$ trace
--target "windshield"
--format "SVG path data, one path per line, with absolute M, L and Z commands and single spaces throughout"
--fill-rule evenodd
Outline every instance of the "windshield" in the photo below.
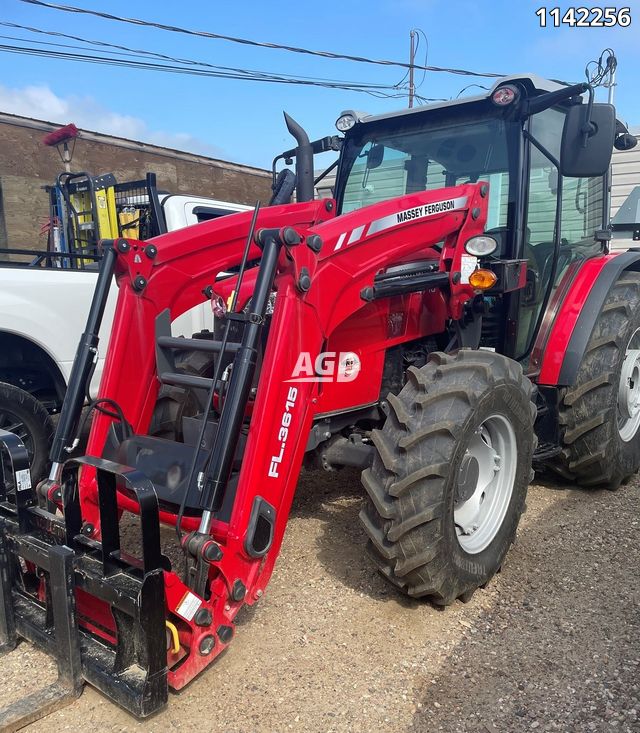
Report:
M 487 229 L 506 226 L 512 169 L 509 140 L 514 123 L 493 117 L 477 120 L 471 122 L 450 121 L 417 126 L 418 118 L 410 129 L 405 122 L 402 130 L 389 130 L 389 122 L 383 127 L 365 124 L 362 136 L 348 139 L 344 150 L 341 177 L 344 183 L 339 188 L 342 214 L 412 192 L 436 189 L 468 182 L 490 181 L 489 215 Z

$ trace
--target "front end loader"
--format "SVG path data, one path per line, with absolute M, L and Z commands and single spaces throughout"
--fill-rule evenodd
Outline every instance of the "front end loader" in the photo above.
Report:
M 127 239 L 103 240 L 99 279 L 53 443 L 49 479 L 32 488 L 25 449 L 12 433 L 0 433 L 4 477 L 0 490 L 0 651 L 26 638 L 58 659 L 59 682 L 0 713 L 0 724 L 15 729 L 78 695 L 85 681 L 136 716 L 145 717 L 164 707 L 170 690 L 180 690 L 230 645 L 238 611 L 262 598 L 278 556 L 301 467 L 361 467 L 366 498 L 361 514 L 371 556 L 383 575 L 402 592 L 443 605 L 467 599 L 499 570 L 516 533 L 534 463 L 581 483 L 615 487 L 639 468 L 640 253 L 609 255 L 604 188 L 617 131 L 613 107 L 595 104 L 589 84 L 566 86 L 527 76 L 504 78 L 486 95 L 375 117 L 346 112 L 337 122 L 343 137 L 310 142 L 300 125 L 286 118 L 297 145 L 283 157 L 296 160 L 297 203 L 291 203 L 293 172 L 275 174 L 271 204 L 143 241 Z M 120 295 L 98 399 L 85 403 L 108 287 L 115 276 Z M 313 200 L 313 154 L 340 147 L 334 199 Z M 172 336 L 171 322 L 206 298 L 215 316 L 214 329 L 187 339 Z M 84 457 L 67 458 L 89 417 L 91 429 Z

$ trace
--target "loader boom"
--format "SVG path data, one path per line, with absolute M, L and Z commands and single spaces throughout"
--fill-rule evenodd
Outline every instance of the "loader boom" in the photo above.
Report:
M 256 392 L 250 396 L 244 387 L 236 394 L 231 380 L 220 415 L 219 425 L 230 407 L 248 423 L 240 470 L 234 469 L 230 483 L 218 480 L 218 491 L 189 501 L 182 525 L 190 534 L 201 528 L 201 511 L 210 512 L 209 541 L 195 546 L 208 570 L 208 588 L 195 588 L 190 577 L 181 578 L 175 570 L 164 569 L 164 596 L 148 601 L 151 607 L 166 605 L 166 620 L 179 630 L 179 651 L 169 651 L 167 678 L 170 688 L 181 689 L 230 643 L 235 615 L 244 603 L 253 604 L 263 594 L 280 548 L 295 487 L 313 423 L 321 414 L 345 407 L 367 411 L 378 401 L 385 354 L 368 335 L 367 344 L 355 337 L 358 322 L 370 323 L 384 342 L 403 343 L 425 331 L 419 322 L 407 321 L 394 335 L 389 333 L 389 313 L 401 313 L 405 304 L 425 297 L 439 317 L 430 327 L 439 333 L 447 318 L 458 318 L 474 291 L 446 273 L 460 269 L 459 242 L 481 232 L 486 219 L 486 185 L 468 184 L 454 188 L 413 194 L 335 219 L 333 203 L 321 201 L 263 209 L 258 216 L 256 241 L 275 247 L 273 258 L 264 253 L 259 266 L 249 271 L 238 294 L 238 318 L 245 318 L 245 328 L 260 324 L 252 314 L 272 290 L 277 294 Z M 247 212 L 140 243 L 134 241 L 114 249 L 120 293 L 100 396 L 115 401 L 134 430 L 130 443 L 146 433 L 161 382 L 178 383 L 182 376 L 165 371 L 167 362 L 156 358 L 171 341 L 156 333 L 158 317 L 168 310 L 172 319 L 197 303 L 209 285 L 225 300 L 235 291 L 235 275 L 216 282 L 218 274 L 240 263 L 251 217 Z M 67 541 L 79 549 L 86 543 L 101 549 L 103 565 L 118 547 L 114 504 L 105 505 L 108 486 L 118 485 L 118 509 L 141 513 L 141 496 L 122 484 L 133 469 L 118 467 L 122 457 L 141 457 L 143 453 L 117 447 L 118 421 L 102 412 L 95 414 L 87 448 L 88 459 L 64 471 L 62 497 L 77 496 L 74 522 L 66 524 Z M 315 361 L 322 352 L 349 352 L 356 363 L 356 379 L 327 381 L 295 376 L 300 353 Z M 109 624 L 103 596 L 92 596 L 89 588 L 77 597 L 81 618 L 102 618 L 100 637 L 119 650 L 122 627 Z M 424 261 L 425 277 L 434 283 L 425 294 L 416 292 L 412 277 L 379 278 L 381 270 L 416 258 Z M 166 484 L 155 481 L 161 522 L 176 524 L 178 506 Z M 228 466 L 236 447 L 227 440 L 212 456 Z M 166 441 L 139 438 L 145 450 L 167 451 Z M 397 289 L 392 304 L 376 290 L 392 282 Z M 244 350 L 236 349 L 233 374 L 241 375 Z M 142 715 L 145 708 L 138 701 L 119 699 L 120 703 Z M 421 219 L 405 216 L 417 207 L 433 212 Z M 253 260 L 262 253 L 254 243 L 248 255 Z M 344 377 L 355 366 L 337 365 Z M 433 247 L 444 240 L 441 254 Z M 50 502 L 56 492 L 48 487 Z M 83 537 L 80 544 L 69 533 Z

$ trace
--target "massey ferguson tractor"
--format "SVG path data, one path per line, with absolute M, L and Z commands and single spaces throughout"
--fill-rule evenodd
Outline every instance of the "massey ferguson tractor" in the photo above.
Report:
M 166 705 L 169 689 L 180 690 L 231 644 L 238 610 L 260 601 L 275 565 L 302 465 L 361 468 L 366 500 L 361 517 L 374 563 L 401 593 L 442 605 L 465 601 L 500 569 L 517 530 L 534 464 L 584 486 L 616 488 L 640 467 L 640 251 L 609 255 L 608 178 L 612 149 L 636 144 L 609 105 L 595 103 L 590 84 L 562 85 L 531 76 L 501 78 L 488 94 L 377 116 L 346 112 L 336 122 L 341 135 L 311 142 L 300 126 L 286 117 L 297 146 L 278 157 L 296 164 L 274 176 L 274 199 L 267 205 L 146 240 L 103 240 L 99 278 L 52 447 L 50 478 L 33 488 L 25 448 L 12 433 L 2 432 L 3 482 L 0 488 L 0 651 L 10 651 L 22 638 L 49 652 L 58 661 L 59 681 L 4 710 L 0 723 L 14 730 L 78 695 L 85 681 L 138 717 L 148 716 Z M 85 404 L 107 292 L 114 276 L 120 293 L 98 399 Z M 339 148 L 334 199 L 314 200 L 313 154 Z M 213 329 L 189 339 L 172 336 L 171 322 L 204 299 L 211 301 Z M 84 457 L 69 457 L 90 418 L 91 427 Z M 161 534 L 161 524 L 175 528 L 174 543 Z

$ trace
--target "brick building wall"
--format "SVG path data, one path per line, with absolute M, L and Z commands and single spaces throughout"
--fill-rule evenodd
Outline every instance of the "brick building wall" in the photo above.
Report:
M 148 171 L 157 173 L 158 189 L 176 193 L 187 193 L 250 205 L 259 199 L 265 203 L 270 197 L 270 173 L 265 170 L 152 145 L 82 130 L 76 144 L 71 169 L 94 174 L 113 173 L 119 182 L 141 179 Z M 43 146 L 42 137 L 60 125 L 23 117 L 0 113 L 0 247 L 35 249 L 44 247 L 47 241 L 39 234 L 48 214 L 48 199 L 43 186 L 52 184 L 63 168 L 56 149 Z

